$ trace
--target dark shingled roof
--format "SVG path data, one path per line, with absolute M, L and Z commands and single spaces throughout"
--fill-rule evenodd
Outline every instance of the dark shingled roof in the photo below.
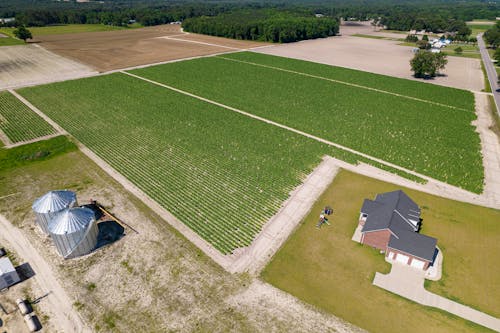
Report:
M 389 229 L 392 233 L 388 246 L 426 260 L 432 260 L 437 240 L 431 237 L 419 234 L 418 232 L 420 221 L 420 210 L 417 204 L 402 191 L 398 190 L 391 192 L 383 193 L 377 195 L 374 201 L 367 199 L 366 198 L 361 209 L 362 213 L 367 214 L 367 218 L 363 227 L 362 232 L 366 232 L 378 230 Z M 416 225 L 408 220 L 418 221 Z
M 432 261 L 433 259 L 435 249 L 438 239 L 414 232 L 408 231 L 400 231 L 398 235 L 399 239 L 392 234 L 389 241 L 388 247 L 394 249 L 399 250 L 428 261 Z
M 420 220 L 420 210 L 417 204 L 402 191 L 400 190 L 391 192 L 383 193 L 377 195 L 374 201 L 367 199 L 364 201 L 361 212 L 368 215 L 368 217 L 363 228 L 362 232 L 378 230 L 389 228 L 393 233 L 402 228 L 417 231 L 419 226 L 412 225 L 408 220 L 410 219 L 419 222 Z

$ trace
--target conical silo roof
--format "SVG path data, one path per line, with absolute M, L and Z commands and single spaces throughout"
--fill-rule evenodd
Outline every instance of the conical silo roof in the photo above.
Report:
M 65 190 L 60 190 L 56 191 L 51 191 L 42 196 L 35 200 L 32 206 L 33 211 L 37 213 L 42 213 L 57 212 L 69 207 L 76 202 L 76 195 L 74 192 Z
M 79 232 L 83 232 L 87 229 L 89 224 L 95 220 L 95 214 L 91 209 L 82 207 L 75 208 L 66 209 L 55 216 L 53 220 L 49 224 L 48 229 L 51 234 L 60 235 L 75 233 Z

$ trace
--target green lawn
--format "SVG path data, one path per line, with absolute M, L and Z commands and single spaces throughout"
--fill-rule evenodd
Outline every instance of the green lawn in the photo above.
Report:
M 482 23 L 487 21 L 482 20 L 474 20 L 472 21 L 466 22 L 466 23 L 472 31 L 471 36 L 477 36 L 478 33 L 484 32 L 489 29 L 494 25 L 496 21 L 488 21 L 489 23 L 490 24 Z
M 4 171 L 23 166 L 32 162 L 45 160 L 77 149 L 75 145 L 64 136 L 59 136 L 48 140 L 46 140 L 24 145 L 11 149 L 0 148 L 0 171 Z
M 99 24 L 68 24 L 66 25 L 55 25 L 40 27 L 28 27 L 34 37 L 45 35 L 60 34 L 76 33 L 87 32 L 95 32 L 106 31 L 121 30 L 129 28 L 109 25 Z M 12 35 L 12 33 L 15 28 L 0 28 L 0 32 L 8 35 Z M 140 27 L 140 25 L 131 25 L 132 28 L 136 28 Z
M 9 139 L 13 143 L 29 140 L 56 133 L 55 132 L 54 128 L 14 96 L 8 92 L 0 92 L 0 129 Z
M 481 57 L 478 47 L 475 45 L 468 44 L 464 43 L 453 43 L 446 47 L 441 49 L 441 53 L 442 52 L 447 55 L 452 56 L 464 57 L 480 59 Z M 454 50 L 459 47 L 460 47 L 464 50 L 461 54 L 457 54 Z
M 0 46 L 5 46 L 20 45 L 25 44 L 24 41 L 18 39 L 10 36 L 8 37 L 0 37 Z
M 425 307 L 371 285 L 375 272 L 389 272 L 390 266 L 378 251 L 361 245 L 350 239 L 356 227 L 360 208 L 364 198 L 373 198 L 377 193 L 399 189 L 394 185 L 345 171 L 341 171 L 330 186 L 316 203 L 307 217 L 262 273 L 264 280 L 293 295 L 372 332 L 480 332 L 486 329 L 441 311 Z M 490 261 L 500 253 L 500 223 L 499 211 L 443 199 L 419 192 L 404 189 L 422 207 L 423 227 L 422 233 L 438 238 L 438 245 L 444 252 L 444 273 L 443 282 L 430 283 L 431 291 L 452 297 L 496 316 L 500 316 L 500 298 L 491 296 L 500 294 L 500 267 Z M 315 228 L 319 213 L 324 205 L 331 205 L 335 213 L 330 220 L 331 226 L 326 226 L 319 230 Z
M 483 170 L 479 147 L 479 138 L 470 122 L 475 120 L 473 95 L 469 92 L 342 68 L 247 52 L 161 65 L 132 71 L 132 73 L 155 80 L 306 132 L 421 173 L 475 192 L 481 192 L 483 180 Z M 336 80 L 391 92 L 389 94 L 331 81 Z M 426 100 L 418 101 L 393 94 L 399 94 Z M 452 107 L 430 104 L 425 101 L 443 103 Z M 307 75 L 302 75 L 285 71 L 298 71 Z M 269 66 L 286 70 L 278 70 Z

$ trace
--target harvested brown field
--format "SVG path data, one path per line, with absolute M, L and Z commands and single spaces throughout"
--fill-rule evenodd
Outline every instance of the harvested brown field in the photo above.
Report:
M 238 41 L 221 38 L 183 33 L 178 25 L 163 25 L 138 29 L 113 31 L 41 36 L 35 40 L 42 46 L 60 55 L 73 59 L 90 66 L 101 72 L 166 61 L 225 52 L 235 49 L 253 47 L 262 44 L 254 42 Z
M 3 46 L 0 49 L 0 90 L 25 86 L 65 80 L 94 75 L 95 71 L 91 68 L 87 66 L 63 57 L 46 50 L 38 45 L 31 44 L 29 45 Z
M 383 32 L 375 32 L 369 24 L 353 24 L 340 27 L 341 36 L 278 45 L 259 49 L 258 52 L 268 54 L 298 59 L 337 66 L 345 67 L 374 73 L 415 80 L 462 89 L 481 91 L 484 87 L 484 81 L 479 58 L 475 59 L 452 56 L 448 57 L 448 63 L 442 75 L 430 80 L 415 79 L 411 72 L 409 62 L 413 55 L 412 47 L 397 45 L 401 42 L 389 40 L 365 38 L 353 36 L 355 34 L 360 34 L 384 37 L 398 37 L 398 34 Z M 403 39 L 406 35 L 400 35 Z

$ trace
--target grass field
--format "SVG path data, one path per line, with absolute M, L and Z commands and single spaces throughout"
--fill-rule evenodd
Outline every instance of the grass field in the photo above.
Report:
M 83 143 L 223 253 L 228 253 L 238 247 L 249 245 L 262 226 L 278 209 L 289 193 L 319 162 L 324 153 L 336 155 L 329 147 L 304 137 L 142 81 L 122 74 L 105 76 L 59 83 L 20 90 L 22 94 Z
M 480 20 L 478 21 L 472 21 L 466 22 L 466 23 L 472 31 L 471 36 L 477 36 L 478 33 L 484 32 L 489 29 L 494 25 L 496 21 L 492 21 Z
M 25 44 L 24 41 L 15 38 L 8 36 L 10 37 L 1 37 L 0 40 L 0 46 L 7 46 L 20 45 Z
M 34 38 L 38 36 L 46 35 L 61 34 L 76 33 L 87 32 L 91 32 L 110 31 L 127 29 L 129 27 L 122 27 L 109 25 L 99 24 L 69 24 L 65 25 L 55 25 L 40 27 L 28 27 L 32 34 Z M 3 33 L 7 35 L 12 36 L 13 31 L 16 28 L 0 28 L 0 33 Z M 134 25 L 130 27 L 136 28 L 141 27 Z
M 77 149 L 76 145 L 70 141 L 64 136 L 57 136 L 57 137 L 42 141 L 16 147 L 12 149 L 0 149 L 0 170 L 3 172 L 15 168 L 21 167 L 30 163 L 33 162 L 46 160 L 65 153 L 73 151 Z
M 475 120 L 473 95 L 469 92 L 335 67 L 265 55 L 244 52 L 227 55 L 180 62 L 136 70 L 132 73 L 187 91 L 306 132 L 463 188 L 476 192 L 481 192 L 483 183 L 483 172 L 479 138 L 470 122 Z M 347 83 L 386 91 L 386 93 L 331 81 L 339 80 Z M 291 70 L 306 74 L 286 72 Z M 447 105 L 435 105 L 436 101 Z
M 359 211 L 364 198 L 373 198 L 377 193 L 399 189 L 393 185 L 342 170 L 312 209 L 310 214 L 268 265 L 262 275 L 265 280 L 299 298 L 345 319 L 372 332 L 480 332 L 488 330 L 444 312 L 422 306 L 376 287 L 372 283 L 375 271 L 389 272 L 390 266 L 379 252 L 350 240 L 358 222 Z M 500 245 L 497 240 L 500 235 L 500 211 L 457 202 L 410 190 L 404 189 L 422 208 L 423 233 L 438 238 L 438 245 L 444 253 L 444 274 L 442 282 L 432 282 L 429 287 L 431 291 L 450 297 L 496 316 L 500 316 L 500 299 L 491 296 L 500 294 L 500 267 L 491 263 L 491 258 L 500 253 Z M 315 226 L 320 211 L 326 205 L 333 206 L 334 214 L 330 221 L 331 225 L 318 230 Z
M 16 98 L 8 92 L 0 92 L 0 129 L 9 139 L 13 143 L 34 139 L 43 136 L 54 134 L 55 130 L 44 120 Z

